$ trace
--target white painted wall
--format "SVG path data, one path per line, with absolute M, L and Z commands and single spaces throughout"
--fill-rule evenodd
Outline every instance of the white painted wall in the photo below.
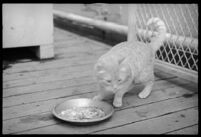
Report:
M 52 4 L 3 4 L 3 48 L 16 47 L 34 46 L 35 45 L 48 44 L 53 43 L 53 19 L 52 8 L 53 8 Z

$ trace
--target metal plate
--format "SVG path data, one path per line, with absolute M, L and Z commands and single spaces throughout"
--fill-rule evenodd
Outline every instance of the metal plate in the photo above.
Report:
M 110 117 L 111 117 L 114 112 L 114 110 L 113 106 L 105 102 L 101 101 L 96 101 L 91 99 L 85 98 L 77 98 L 79 99 L 74 99 L 68 100 L 58 104 L 54 107 L 52 111 L 54 116 L 55 116 L 60 119 L 65 121 L 70 122 L 81 124 L 85 124 L 89 123 L 98 122 L 106 119 Z M 103 110 L 105 114 L 106 115 L 100 118 L 83 120 L 75 120 L 69 119 L 60 115 L 61 112 L 67 109 L 71 108 L 74 107 L 97 107 Z

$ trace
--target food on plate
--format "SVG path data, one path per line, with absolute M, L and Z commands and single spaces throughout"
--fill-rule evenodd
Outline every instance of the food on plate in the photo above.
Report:
M 71 120 L 76 120 L 80 121 L 92 119 L 100 118 L 105 116 L 105 112 L 101 109 L 97 107 L 89 106 L 91 107 L 77 107 L 69 108 L 61 112 L 60 115 L 61 116 Z

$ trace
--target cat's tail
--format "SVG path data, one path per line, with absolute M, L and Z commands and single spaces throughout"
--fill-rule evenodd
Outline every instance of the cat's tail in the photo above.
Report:
M 165 41 L 166 33 L 166 28 L 165 24 L 160 18 L 154 17 L 155 18 L 150 18 L 147 23 L 147 26 L 151 26 L 153 23 L 154 28 L 154 32 L 153 32 L 151 37 L 151 41 L 150 45 L 151 45 L 153 50 L 156 51 L 158 50 L 163 43 L 164 39 Z

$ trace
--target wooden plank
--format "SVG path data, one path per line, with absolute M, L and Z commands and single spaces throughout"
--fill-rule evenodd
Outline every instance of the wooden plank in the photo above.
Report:
M 77 71 L 73 73 L 74 72 L 68 73 L 70 72 L 66 73 L 62 73 L 64 74 L 58 73 L 46 76 L 38 77 L 33 77 L 24 79 L 20 79 L 9 81 L 4 82 L 3 85 L 3 89 L 15 88 L 16 87 L 32 85 L 33 84 L 44 83 L 56 81 L 69 79 L 76 78 L 80 76 L 87 76 L 87 74 L 90 78 L 92 75 L 93 66 L 92 65 L 90 69 L 88 66 L 88 69 L 84 69 L 81 71 Z
M 49 106 L 48 103 L 43 106 L 44 102 L 49 101 L 50 101 L 49 103 L 50 105 L 52 101 L 58 99 L 56 98 L 57 99 L 52 99 L 41 101 L 36 101 L 31 103 L 25 104 L 9 107 L 3 109 L 3 113 L 4 115 L 3 119 L 16 118 L 14 117 L 24 116 L 23 113 L 27 111 L 25 110 L 29 110 L 29 111 L 36 107 L 37 109 L 39 105 L 40 106 L 41 106 L 40 102 L 42 103 L 42 107 L 44 107 L 40 109 L 43 110 L 47 111 L 46 107 Z M 159 92 L 157 96 L 161 98 L 162 99 L 166 99 L 167 95 L 169 98 L 173 97 L 178 96 L 182 93 L 179 92 L 175 93 L 167 92 L 166 94 L 165 89 L 161 94 L 161 92 L 157 90 L 159 90 L 167 88 L 174 87 L 174 85 L 169 83 L 164 80 L 162 81 L 157 81 L 153 89 L 153 95 L 149 98 L 155 98 L 155 91 L 158 92 Z M 134 97 L 135 98 L 137 99 L 135 100 L 139 100 L 137 96 L 135 97 L 132 96 L 132 94 L 136 95 L 135 94 L 137 93 L 133 93 L 135 91 L 135 92 L 139 92 L 144 87 L 142 85 L 136 86 L 133 90 L 133 92 L 132 91 L 131 91 L 125 95 L 126 100 L 130 101 L 132 101 Z M 81 85 L 77 85 L 76 88 L 72 89 L 75 91 L 78 90 L 78 87 L 82 87 L 81 91 L 85 89 L 84 88 L 82 88 L 88 85 L 88 90 L 90 93 L 90 87 L 93 86 L 93 87 L 96 86 L 96 83 L 88 83 Z M 124 103 L 126 106 L 130 106 L 131 105 L 127 104 L 127 101 L 126 102 L 124 98 Z M 71 90 L 66 88 L 64 92 L 66 92 L 66 90 L 71 91 Z M 91 92 L 95 92 L 99 89 L 96 89 Z M 21 110 L 21 108 L 23 108 L 23 112 L 19 110 Z M 31 114 L 32 114 L 35 112 L 33 111 Z M 26 113 L 27 115 L 30 113 Z M 184 93 L 186 91 L 185 89 Z M 68 84 L 71 85 L 73 84 Z M 86 81 L 85 79 L 84 81 Z M 61 88 L 60 90 L 62 90 Z M 31 108 L 30 106 L 31 104 Z M 129 97 L 130 96 L 132 97 Z M 38 103 L 35 103 L 36 102 Z
M 26 104 L 23 104 L 19 106 L 15 106 L 9 107 L 3 109 L 4 119 L 14 118 L 15 117 L 22 116 L 21 113 L 25 114 L 23 113 L 25 112 L 20 111 L 22 106 L 24 111 L 27 110 L 29 110 L 31 108 L 31 110 L 37 106 L 41 106 L 40 102 L 45 102 L 45 100 L 43 101 L 34 101 L 38 104 L 31 107 L 27 107 L 25 108 L 23 107 L 27 105 L 29 106 L 29 104 L 34 104 L 34 102 Z M 65 90 L 64 92 L 66 92 L 66 90 L 70 91 L 71 91 L 71 89 L 67 89 L 68 86 L 72 88 L 74 86 L 76 86 L 72 89 L 75 91 L 78 90 L 78 87 L 82 87 L 82 88 L 89 85 L 88 90 L 89 90 L 91 86 L 95 87 L 96 85 L 96 83 L 92 83 L 84 82 L 87 84 L 82 84 L 81 86 L 81 83 L 79 82 L 77 83 L 80 83 L 80 85 L 76 84 L 72 84 L 71 82 L 66 82 L 66 85 L 64 84 L 66 87 L 65 89 L 65 86 L 63 90 Z M 157 90 L 158 90 L 166 88 L 174 87 L 174 85 L 172 84 L 170 84 L 164 80 L 162 81 L 157 81 L 157 84 L 155 84 L 153 91 L 154 92 Z M 137 86 L 132 90 L 137 92 L 139 91 L 144 87 L 140 85 L 138 86 Z M 128 98 L 128 96 L 132 95 L 132 94 L 131 90 L 130 93 L 126 94 L 125 97 L 126 97 L 128 101 L 131 97 L 132 100 L 133 98 L 132 96 Z M 158 94 L 161 98 L 166 97 L 166 96 L 160 94 L 160 91 Z M 179 95 L 181 93 L 179 93 L 171 95 L 170 93 L 171 97 L 175 97 L 175 95 Z M 96 92 L 98 90 L 96 89 L 92 92 Z M 151 96 L 154 98 L 155 93 Z M 44 108 L 40 109 L 43 110 L 47 110 Z M 83 80 L 80 82 L 84 81 L 89 81 L 87 80 Z M 125 101 L 124 103 L 129 106 Z M 52 99 L 48 100 L 51 102 Z M 62 90 L 62 88 L 59 89 Z M 134 98 L 139 98 L 137 97 L 136 97 Z M 47 108 L 47 103 L 46 106 Z M 71 84 L 68 84 L 69 83 Z M 28 113 L 27 114 L 28 116 Z
M 92 98 L 95 94 L 96 91 L 90 91 L 88 92 L 87 92 L 79 94 L 79 93 L 75 96 L 65 96 L 58 98 L 51 99 L 42 101 L 34 102 L 26 104 L 18 105 L 10 107 L 4 108 L 3 111 L 3 118 L 5 121 L 17 118 L 17 119 L 20 118 L 32 115 L 39 114 L 40 116 L 40 113 L 46 113 L 46 112 L 50 113 L 50 112 L 53 108 L 55 105 L 68 99 L 78 98 L 81 97 L 88 98 Z M 91 86 L 87 88 L 90 89 L 88 90 L 93 89 L 94 85 Z M 83 86 L 81 86 L 77 89 L 79 89 L 83 88 Z M 84 86 L 84 89 L 82 90 L 87 90 Z
M 111 47 L 112 46 L 98 41 L 94 41 L 86 38 L 82 40 L 82 38 L 80 41 L 80 37 L 77 37 L 77 38 L 69 40 L 64 40 L 55 42 L 55 46 L 56 44 L 55 49 L 58 51 L 60 51 L 60 49 L 63 49 L 67 47 L 75 46 L 81 46 L 81 45 L 89 48 L 93 50 L 104 49 L 110 49 Z M 77 42 L 77 45 L 76 44 Z
M 84 71 L 88 69 L 88 70 L 92 69 L 94 64 L 93 63 L 89 63 L 89 64 L 78 65 L 65 67 L 61 67 L 49 69 L 47 69 L 43 71 L 36 71 L 24 73 L 15 73 L 4 76 L 3 81 L 4 82 L 17 80 L 34 78 L 35 77 L 42 77 L 50 75 L 54 75 L 65 74 L 72 73 L 78 71 L 82 71 L 82 70 Z
M 193 108 L 165 115 L 158 117 L 134 123 L 129 123 L 128 125 L 124 125 L 119 127 L 101 131 L 100 132 L 96 132 L 96 134 L 162 134 L 169 131 L 185 127 L 193 124 L 197 124 L 198 122 L 198 108 L 196 107 L 197 108 Z
M 53 75 L 49 77 L 33 77 L 30 79 L 25 79 L 25 81 L 24 83 L 22 79 L 22 82 L 17 84 L 31 84 L 29 85 L 22 86 L 11 85 L 10 88 L 7 88 L 3 89 L 3 97 L 17 96 L 24 94 L 22 93 L 28 94 L 26 93 L 31 93 L 35 92 L 51 90 L 54 89 L 65 88 L 69 86 L 74 86 L 69 84 L 73 84 L 72 81 L 85 81 L 87 80 L 82 80 L 82 78 L 90 77 L 89 78 L 88 80 L 93 81 L 93 75 L 91 74 L 91 70 L 87 71 L 83 71 L 82 69 L 82 74 L 80 70 L 80 72 L 71 73 L 69 76 L 68 72 L 65 76 L 65 73 L 58 77 Z M 168 76 L 164 79 L 168 80 L 167 79 L 175 78 L 173 77 L 168 77 Z M 160 80 L 160 78 L 156 77 L 155 80 Z M 56 75 L 58 75 L 57 73 Z M 5 84 L 7 84 L 6 82 Z M 71 81 L 68 81 L 69 80 Z
M 62 97 L 67 96 L 72 96 L 79 93 L 91 92 L 97 89 L 97 88 L 94 83 L 92 88 L 91 90 L 89 85 L 92 85 L 93 81 L 94 80 L 88 79 L 83 79 L 84 82 L 83 82 L 80 80 L 72 80 L 70 84 L 68 84 L 68 86 L 64 88 L 55 89 L 51 90 L 47 90 L 40 92 L 35 92 L 28 94 L 23 94 L 15 96 L 11 96 L 9 97 L 3 98 L 3 107 L 11 107 L 9 106 L 24 104 L 39 101 L 45 100 Z M 82 90 L 78 87 L 79 83 L 83 83 L 79 85 L 82 85 L 86 87 Z M 49 83 L 48 83 L 49 85 L 51 84 Z M 86 88 L 87 90 L 84 89 Z
M 89 45 L 90 47 L 90 44 L 88 44 L 89 46 L 82 46 L 82 47 L 78 45 L 73 45 L 73 47 L 67 47 L 69 48 L 63 47 L 64 48 L 60 47 L 60 48 L 55 50 L 55 52 L 57 52 L 58 57 L 65 57 L 67 58 L 70 54 L 72 57 L 73 53 L 79 55 L 79 53 L 82 54 L 90 54 L 88 55 L 92 54 L 90 55 L 96 54 L 96 52 L 100 54 L 101 52 L 102 54 L 107 52 L 109 49 L 110 48 L 104 48 L 94 49 L 90 49 Z
M 57 69 L 56 72 L 51 70 L 43 71 L 38 74 L 38 71 L 34 72 L 36 73 L 31 73 L 33 75 L 28 75 L 29 77 L 27 78 L 13 80 L 8 81 L 4 81 L 3 84 L 3 93 L 4 98 L 9 92 L 7 91 L 16 90 L 11 88 L 18 88 L 31 85 L 41 84 L 49 82 L 51 82 L 56 81 L 54 82 L 66 80 L 79 77 L 79 76 L 82 77 L 83 75 L 86 76 L 93 77 L 93 73 L 90 72 L 93 72 L 93 64 L 90 65 L 78 68 L 78 69 L 76 72 L 76 67 L 72 68 L 66 68 L 66 69 L 62 71 L 62 69 Z M 155 80 L 161 79 L 165 79 L 174 78 L 173 76 L 168 77 L 168 76 L 164 78 L 160 78 L 156 77 Z M 31 72 L 27 73 L 29 74 Z M 27 75 L 25 76 L 27 77 Z
M 42 66 L 52 65 L 57 62 L 62 64 L 62 60 L 64 62 L 70 60 L 81 60 L 82 58 L 86 58 L 86 59 L 91 57 L 92 59 L 92 57 L 99 58 L 97 57 L 105 53 L 107 51 L 105 50 L 90 51 L 79 49 L 79 51 L 75 49 L 75 51 L 73 51 L 69 50 L 69 51 L 63 54 L 58 53 L 60 54 L 58 56 L 56 55 L 55 59 L 45 60 L 37 61 L 22 63 L 13 64 L 12 67 L 16 69 L 21 69 L 25 67 L 33 67 L 37 65 Z M 6 69 L 5 72 L 6 72 L 11 69 L 13 68 L 8 68 L 10 69 Z
M 92 48 L 106 48 L 110 47 L 109 45 L 102 42 L 95 40 L 97 41 L 91 40 L 91 38 L 90 37 L 86 37 L 81 35 L 78 36 L 78 35 L 69 31 L 67 31 L 63 29 L 61 29 L 57 27 L 55 27 L 54 40 L 55 43 L 59 43 L 63 41 L 72 41 L 70 40 L 77 41 L 85 41 L 90 43 L 94 45 L 93 46 Z M 56 46 L 58 47 L 59 46 L 60 48 L 60 45 Z
M 129 122 L 141 119 L 146 117 L 141 117 L 137 115 L 133 117 L 133 115 L 137 109 L 138 107 L 136 106 L 142 107 L 143 105 L 145 109 L 150 108 L 151 114 L 158 115 L 166 113 L 173 112 L 179 109 L 180 110 L 187 107 L 191 107 L 197 105 L 197 96 L 196 94 L 192 96 L 187 98 L 182 96 L 188 93 L 189 95 L 189 90 L 186 90 L 182 88 L 171 88 L 169 89 L 168 89 L 153 91 L 151 96 L 150 96 L 146 99 L 140 99 L 136 96 L 131 93 L 127 95 L 124 100 L 124 106 L 117 111 L 111 120 L 108 122 L 103 123 L 98 126 L 98 125 L 91 129 L 86 131 L 86 127 L 85 129 L 86 133 L 103 129 L 108 128 L 112 126 L 118 125 L 125 124 L 126 121 Z M 54 101 L 58 99 L 52 99 L 54 100 L 49 100 L 45 103 L 41 102 L 34 102 L 34 104 L 32 104 L 34 108 L 31 108 L 31 104 L 25 104 L 26 108 L 26 109 L 22 106 L 15 106 L 15 110 L 15 112 L 12 111 L 14 108 L 10 109 L 11 111 L 12 112 L 8 111 L 5 114 L 5 110 L 10 108 L 4 108 L 3 111 L 4 117 L 7 115 L 14 116 L 14 114 L 18 116 L 22 114 L 18 114 L 23 112 L 18 110 L 20 109 L 18 108 L 22 107 L 26 113 L 28 110 L 27 116 L 14 119 L 7 120 L 3 122 L 4 128 L 4 133 L 10 133 L 22 131 L 25 131 L 29 129 L 37 128 L 46 126 L 53 127 L 49 125 L 51 125 L 59 131 L 64 125 L 65 129 L 64 133 L 85 133 L 81 130 L 77 132 L 77 127 L 73 130 L 71 125 L 64 123 L 61 125 L 55 125 L 53 124 L 60 122 L 54 120 L 56 119 L 52 119 L 52 114 L 47 112 L 45 115 L 41 114 L 33 113 L 32 109 L 36 109 L 39 111 L 49 111 L 50 106 L 48 104 L 54 105 L 53 104 L 55 103 L 49 103 L 52 102 L 56 102 Z M 33 115 L 35 115 L 44 116 L 44 120 L 47 117 L 51 117 L 51 118 L 45 121 L 41 121 L 39 120 L 31 122 L 25 123 L 20 119 L 30 119 L 28 118 Z M 122 111 L 120 110 L 124 110 L 125 107 L 129 110 L 127 111 Z M 161 103 L 158 102 L 162 100 L 166 101 L 165 102 Z M 181 95 L 181 100 L 178 101 L 178 99 Z M 168 98 L 172 98 L 176 101 L 174 101 Z M 40 130 L 38 133 L 42 133 Z M 39 105 L 37 108 L 35 106 Z M 167 108 L 165 109 L 160 109 L 162 108 Z M 122 122 L 122 119 L 126 119 L 124 120 Z M 67 99 L 66 97 L 64 100 Z
M 66 66 L 62 67 L 61 65 L 61 67 L 57 67 L 49 68 L 43 70 L 37 71 L 25 71 L 24 73 L 24 70 L 21 70 L 22 72 L 8 74 L 8 75 L 4 73 L 3 76 L 3 80 L 4 82 L 12 80 L 20 79 L 24 78 L 33 77 L 43 76 L 43 73 L 45 73 L 45 74 L 50 72 L 52 71 L 54 72 L 51 73 L 55 73 L 55 71 L 53 71 L 54 70 L 55 70 L 59 69 L 59 73 L 60 72 L 65 73 L 65 71 L 63 72 L 61 71 L 64 70 L 68 71 L 67 70 L 71 68 L 72 67 L 71 66 Z M 76 66 L 78 65 L 72 66 L 74 68 L 76 69 L 77 67 L 79 70 L 79 67 L 84 69 L 84 67 L 81 67 L 86 65 L 88 64 L 81 64 L 83 65 L 81 66 Z M 21 64 L 22 68 L 27 67 L 23 65 L 22 65 Z M 158 77 L 158 72 L 157 69 L 155 75 L 156 73 Z M 26 63 L 27 65 L 31 65 L 28 63 L 28 64 Z M 167 76 L 171 75 L 169 74 L 167 75 L 165 76 Z M 38 64 L 39 65 L 42 65 L 40 64 L 42 63 Z M 37 64 L 33 65 L 36 66 Z M 57 71 L 58 72 L 57 70 L 56 73 Z
M 5 89 L 3 89 L 3 97 L 18 96 L 24 94 L 28 94 L 36 92 L 41 92 L 49 90 L 54 90 L 61 89 L 69 87 L 76 86 L 75 84 L 86 84 L 90 82 L 94 82 L 93 78 L 88 76 L 90 75 L 85 73 L 76 78 L 69 78 L 67 77 L 66 79 L 54 81 L 50 82 L 34 84 L 26 86 L 21 86 L 13 88 Z
M 83 41 L 89 42 L 93 44 L 96 44 L 91 48 L 103 48 L 108 47 L 108 45 L 102 42 L 91 40 L 91 38 L 80 35 L 78 35 L 72 32 L 68 31 L 65 30 L 55 26 L 54 29 L 54 41 L 55 43 L 59 43 L 65 41 L 70 41 L 71 44 L 71 41 L 81 41 L 85 42 Z M 59 47 L 61 46 L 59 45 L 58 45 Z
M 67 87 L 64 85 L 68 85 L 67 81 L 64 81 L 69 79 L 69 77 L 66 77 L 66 78 L 58 80 L 53 83 L 51 81 L 51 85 L 48 86 L 49 83 L 44 83 L 36 82 L 36 81 L 32 83 L 34 85 L 20 87 L 10 88 L 5 88 L 3 91 L 3 97 L 14 96 L 12 95 L 17 95 L 25 93 L 29 93 L 42 91 L 52 89 L 56 89 L 62 87 Z M 51 69 L 49 69 L 45 71 L 40 71 L 25 73 L 21 74 L 20 72 L 18 75 L 14 75 L 14 77 L 21 76 L 31 77 L 31 79 L 37 78 L 40 79 L 40 76 L 47 75 L 49 75 L 48 71 L 49 72 L 58 75 L 58 72 L 60 72 L 64 74 L 67 73 L 70 68 L 64 69 L 67 71 L 65 72 L 59 71 L 61 70 L 57 68 L 57 73 L 55 72 L 51 72 Z M 155 80 L 163 79 L 167 79 L 172 78 L 175 76 L 171 76 L 167 75 L 166 77 L 160 78 L 156 77 Z M 86 68 L 84 66 L 82 71 Z M 49 80 L 52 81 L 54 81 L 54 79 Z M 82 67 L 79 68 L 82 69 Z M 24 80 L 27 81 L 27 80 L 28 79 Z M 74 70 L 76 70 L 75 68 Z M 70 73 L 72 73 L 71 71 Z M 5 84 L 7 84 L 6 82 Z M 185 82 L 184 84 L 186 84 Z M 32 75 L 29 75 L 30 74 Z
M 40 92 L 33 92 L 31 89 L 33 88 L 29 88 L 29 94 L 24 94 L 20 93 L 12 95 L 13 96 L 4 97 L 3 100 L 3 107 L 11 107 L 9 106 L 24 104 L 32 102 L 44 100 L 61 97 L 66 95 L 73 95 L 73 91 L 68 91 L 68 93 L 66 93 L 66 90 L 70 90 L 69 87 L 72 88 L 77 86 L 77 84 L 81 84 L 94 83 L 94 80 L 88 73 L 84 79 L 81 79 L 81 76 L 83 75 L 85 76 L 84 72 L 82 75 L 80 74 L 77 78 L 75 77 L 70 81 L 68 81 L 68 84 L 61 88 L 62 87 L 55 88 L 50 90 L 49 87 L 53 87 L 49 85 L 51 84 L 50 83 L 46 83 L 47 87 L 43 85 L 43 90 Z M 156 81 L 156 82 L 153 89 L 158 88 L 157 86 L 161 87 L 160 85 L 161 83 L 160 81 Z M 166 82 L 162 87 L 163 88 L 166 86 L 170 87 L 171 86 L 176 86 L 174 85 L 166 85 Z M 141 84 L 137 85 L 136 86 L 135 88 L 143 87 L 143 85 L 139 85 Z M 13 91 L 17 90 L 14 88 L 13 88 Z M 6 94 L 6 90 L 4 93 Z M 163 80 L 162 83 L 164 82 Z M 98 88 L 97 86 L 96 88 Z M 22 92 L 21 90 L 20 92 Z M 31 90 L 31 94 L 30 92 Z M 13 93 L 15 92 L 11 92 Z
M 92 51 L 105 50 L 109 50 L 111 47 L 112 49 L 111 45 L 106 44 L 102 43 L 100 43 L 88 40 L 78 41 L 80 40 L 74 39 L 76 40 L 67 41 L 69 40 L 62 41 L 55 43 L 55 51 L 57 54 L 60 53 L 66 53 L 71 49 L 75 50 L 73 51 L 77 50 L 75 48 L 78 48 L 77 51 L 78 49 L 78 52 L 82 52 L 82 50 L 79 50 L 82 49 L 85 51 Z M 79 48 L 78 47 L 80 47 L 80 49 Z
M 76 65 L 80 65 L 90 63 L 95 63 L 95 60 L 93 59 L 87 58 L 89 59 L 84 61 L 86 62 L 83 62 L 83 58 L 82 58 L 79 57 L 74 59 L 74 62 L 68 59 L 62 60 L 63 61 L 58 60 L 57 62 L 46 62 L 43 64 L 39 65 L 35 65 L 31 66 L 32 65 L 23 68 L 19 68 L 15 67 L 16 68 L 11 68 L 3 72 L 3 77 L 6 77 L 6 75 L 17 73 L 24 73 L 36 71 L 44 71 L 48 69 L 55 68 L 68 67 L 74 65 L 74 66 Z M 58 61 L 58 65 L 56 65 L 57 63 Z M 49 64 L 46 64 L 47 63 Z
M 68 99 L 78 98 L 83 97 L 90 98 L 94 96 L 96 94 L 92 93 L 87 93 L 89 94 L 73 96 L 63 98 L 59 98 L 51 100 L 48 100 L 41 103 L 42 102 L 36 102 L 24 105 L 19 107 L 19 106 L 14 106 L 17 107 L 18 107 L 16 110 L 19 112 L 19 108 L 21 109 L 24 109 L 21 112 L 22 115 L 23 113 L 27 116 L 23 117 L 19 117 L 16 119 L 12 119 L 3 121 L 5 122 L 5 123 L 3 127 L 5 128 L 5 132 L 2 134 L 12 133 L 13 128 L 15 128 L 14 130 L 16 130 L 16 126 L 15 124 L 23 122 L 25 124 L 31 123 L 29 125 L 25 126 L 25 129 L 31 129 L 40 125 L 40 126 L 45 124 L 46 125 L 51 124 L 57 122 L 58 124 L 58 121 L 55 121 L 55 120 L 51 112 L 50 112 L 53 108 L 55 105 Z M 36 119 L 38 115 L 42 121 L 41 122 L 37 120 L 37 121 L 33 119 L 35 117 Z M 29 120 L 31 121 L 27 120 L 27 122 L 26 123 L 26 119 L 31 119 Z M 19 126 L 20 129 L 23 126 Z M 13 123 L 14 125 L 10 124 Z M 28 116 L 28 118 L 25 117 Z M 11 110 L 13 110 L 12 108 Z M 32 107 L 34 108 L 31 108 Z M 30 118 L 31 117 L 33 118 Z
M 81 55 L 72 55 L 67 58 L 63 57 L 63 55 L 59 55 L 58 60 L 57 59 L 45 62 L 36 62 L 31 65 L 30 63 L 29 65 L 23 64 L 17 67 L 12 67 L 3 71 L 3 74 L 9 74 L 22 72 L 37 71 L 38 71 L 51 68 L 62 67 L 81 64 L 85 64 L 89 62 L 93 62 L 95 63 L 98 58 L 107 51 L 105 51 L 104 49 L 104 51 L 94 52 L 97 54 L 84 53 Z M 65 59 L 60 59 L 60 58 L 64 58 Z
M 54 31 L 54 43 L 57 44 L 58 43 L 59 45 L 60 42 L 64 42 L 69 41 L 71 44 L 72 41 L 76 41 L 74 40 L 78 38 L 78 36 L 74 33 L 72 33 L 63 29 L 61 29 L 57 27 L 54 26 L 55 30 Z M 56 46 L 58 49 L 59 46 L 60 45 Z
M 28 86 L 28 85 L 21 87 L 22 86 L 11 88 L 7 88 L 3 90 L 3 97 L 7 97 L 9 96 L 21 94 L 26 93 L 36 92 L 45 90 L 52 89 L 49 87 L 59 88 L 57 85 L 61 86 L 62 87 L 60 83 L 64 82 L 64 80 L 72 79 L 70 78 L 74 76 L 74 75 L 66 76 L 65 78 L 61 78 L 59 77 L 56 82 L 55 79 L 49 79 L 49 77 L 43 77 L 46 78 L 41 80 L 45 83 L 44 87 L 43 89 L 42 87 L 43 83 L 40 80 L 40 76 L 35 75 L 35 73 L 33 73 L 33 75 L 31 79 L 27 79 L 24 81 L 34 80 L 32 79 L 36 78 L 36 81 L 33 81 L 32 85 Z M 46 82 L 52 82 L 55 81 L 55 82 L 56 83 L 51 83 L 51 86 L 45 86 L 46 85 L 50 84 Z M 92 76 L 90 72 L 89 75 L 84 71 L 85 73 L 81 73 L 84 74 L 86 73 L 86 76 L 91 76 Z M 45 74 L 49 75 L 48 74 L 45 70 L 44 72 L 46 72 L 43 74 Z M 78 70 L 75 75 L 78 73 L 80 72 Z M 156 80 L 159 80 L 159 78 L 156 78 Z M 42 75 L 43 73 L 41 73 L 41 77 Z M 60 70 L 56 70 L 59 71 L 60 73 Z M 70 72 L 73 74 L 75 73 Z M 54 74 L 58 75 L 57 73 Z M 82 75 L 79 76 L 82 77 Z M 168 78 L 168 77 L 166 78 L 167 80 Z M 82 72 L 84 69 L 83 67 L 83 69 Z M 173 78 L 171 77 L 170 77 L 169 78 Z M 67 82 L 64 83 L 66 84 Z M 63 85 L 65 84 L 62 84 L 62 86 Z M 29 74 L 28 76 L 30 76 Z M 57 84 L 55 85 L 53 84 Z M 65 76 L 65 73 L 64 74 Z M 30 90 L 31 89 L 33 90 Z
M 27 68 L 36 67 L 38 64 L 38 67 L 45 66 L 50 66 L 51 69 L 51 66 L 55 66 L 55 63 L 61 64 L 65 65 L 64 62 L 69 61 L 67 62 L 75 60 L 76 61 L 83 61 L 83 59 L 88 59 L 93 58 L 95 60 L 100 56 L 106 52 L 108 50 L 104 50 L 92 51 L 82 50 L 78 48 L 80 51 L 79 53 L 79 51 L 75 49 L 75 51 L 70 51 L 70 50 L 64 54 L 60 54 L 54 59 L 47 60 L 43 61 L 37 61 L 22 63 L 13 64 L 12 67 L 5 70 L 4 71 L 5 74 L 9 74 L 9 71 L 11 74 L 11 70 L 14 74 L 14 72 L 18 72 L 19 70 L 23 71 L 23 68 Z M 16 71 L 14 70 L 15 68 L 16 70 Z
M 57 62 L 55 62 L 51 65 L 44 65 L 38 66 L 38 65 L 22 68 L 17 69 L 16 67 L 16 69 L 8 70 L 7 71 L 5 75 L 4 74 L 2 75 L 6 77 L 7 74 L 16 73 L 21 73 L 37 71 L 42 71 L 53 68 L 57 68 L 66 67 L 85 64 L 94 63 L 97 61 L 91 58 L 91 57 L 87 59 L 86 57 L 84 58 L 85 60 L 84 62 L 82 57 L 82 60 L 80 57 L 74 60 L 75 61 L 71 60 L 66 60 L 58 61 L 58 65 Z
M 167 88 L 171 88 L 170 87 L 174 88 L 176 86 L 173 84 L 171 84 L 167 82 L 164 80 L 162 81 L 157 81 L 157 82 L 154 87 L 153 90 L 153 91 L 156 90 L 160 90 L 160 89 L 164 91 L 164 92 L 167 91 L 163 89 Z M 64 91 L 63 92 L 64 92 L 67 90 L 68 90 L 70 94 L 71 92 L 70 93 L 72 87 L 73 90 L 73 86 L 75 87 L 77 83 L 71 84 L 73 83 L 67 82 L 67 84 L 62 88 L 54 89 L 57 90 L 58 90 L 62 92 L 62 91 L 63 90 L 66 90 Z M 130 93 L 132 95 L 133 90 L 135 95 L 136 94 L 138 94 L 136 93 L 141 91 L 143 87 L 142 85 L 139 85 L 137 86 L 131 91 L 125 95 L 127 98 L 127 94 L 129 97 Z M 85 86 L 90 85 L 94 86 L 97 84 L 92 82 L 93 83 L 84 82 L 87 84 L 83 84 L 79 83 L 80 84 L 76 86 Z M 10 107 L 12 106 L 8 107 L 12 109 L 9 109 L 9 111 L 5 111 L 6 115 L 7 114 L 6 116 L 10 116 L 9 115 L 8 113 L 13 111 L 12 108 L 14 106 Z M 171 95 L 171 92 L 167 94 L 170 94 L 170 96 L 174 97 L 174 95 L 180 94 L 179 91 L 176 93 L 172 93 Z M 45 99 L 46 101 L 48 97 L 46 96 L 45 96 L 43 102 Z M 37 102 L 35 98 L 35 100 L 33 99 L 32 99 L 28 101 L 34 100 L 33 101 Z M 23 104 L 20 105 L 24 105 L 27 103 L 25 102 L 23 102 Z M 76 88 L 74 89 L 77 89 L 73 91 L 75 91 L 78 89 Z M 8 110 L 7 109 L 4 108 L 4 110 Z M 61 93 L 63 94 L 61 95 L 65 94 L 66 93 Z M 160 96 L 163 98 L 163 95 Z M 88 80 L 84 80 L 82 81 L 86 81 Z M 94 90 L 94 93 L 96 90 L 98 89 Z M 35 96 L 37 95 L 36 93 Z M 30 94 L 29 96 L 31 96 Z M 31 102 L 27 102 L 29 103 Z M 48 91 L 47 92 L 48 94 Z M 16 115 L 16 112 L 15 113 Z
M 197 124 L 195 125 L 184 128 L 171 132 L 167 133 L 168 134 L 176 134 L 179 135 L 177 134 L 182 135 L 197 135 L 198 133 L 198 125 Z
M 20 120 L 13 119 L 12 126 L 9 123 L 10 131 L 13 132 L 18 132 L 19 134 L 34 134 L 38 133 L 43 134 L 84 134 L 93 133 L 97 131 L 104 130 L 114 127 L 116 127 L 130 123 L 152 118 L 160 116 L 178 111 L 196 106 L 197 106 L 197 96 L 195 95 L 194 97 L 190 98 L 187 99 L 183 97 L 171 99 L 159 102 L 152 103 L 144 105 L 137 107 L 132 107 L 128 109 L 124 109 L 119 111 L 115 111 L 115 113 L 111 119 L 110 119 L 106 122 L 99 124 L 95 126 L 84 126 L 80 127 L 79 126 L 79 130 L 77 130 L 78 127 L 62 122 L 56 121 L 56 119 L 52 119 L 50 114 L 40 115 L 33 120 L 26 123 L 22 122 L 29 119 L 29 117 L 23 118 Z M 48 121 L 39 120 L 38 117 L 40 117 L 40 119 L 48 117 Z M 5 121 L 3 122 L 9 122 L 2 125 L 8 126 L 7 124 L 12 121 Z M 196 110 L 193 114 L 195 120 L 196 118 Z M 41 128 L 37 127 L 38 122 Z M 30 130 L 26 131 L 26 129 L 32 129 L 34 130 Z M 23 132 L 19 132 L 17 131 L 25 131 Z M 191 118 L 188 120 L 192 120 Z M 5 128 L 3 129 L 7 129 L 9 128 Z M 164 108 L 166 109 L 161 109 Z
M 54 35 L 53 39 L 54 37 L 54 42 L 62 41 L 63 40 L 68 40 L 75 39 L 79 36 L 77 35 L 76 34 L 69 31 L 67 31 L 65 30 L 54 26 L 54 30 L 53 37 Z M 83 38 L 81 37 L 80 37 L 81 39 Z

